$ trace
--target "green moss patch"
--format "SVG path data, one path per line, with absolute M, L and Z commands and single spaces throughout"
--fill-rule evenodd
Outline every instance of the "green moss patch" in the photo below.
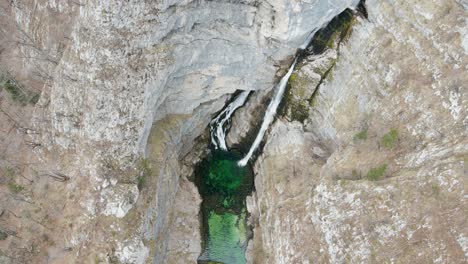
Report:
M 381 143 L 384 147 L 389 149 L 394 147 L 395 146 L 398 139 L 398 131 L 395 129 L 391 129 L 390 131 L 381 138 Z
M 11 99 L 14 101 L 19 103 L 24 106 L 29 103 L 30 104 L 36 104 L 39 99 L 39 94 L 35 92 L 27 90 L 23 87 L 16 81 L 12 78 L 5 75 L 0 75 L 0 90 L 3 90 L 10 94 Z
M 8 188 L 10 191 L 11 192 L 15 194 L 19 193 L 24 190 L 24 187 L 20 185 L 13 182 L 9 182 L 8 184 Z
M 366 140 L 368 136 L 368 130 L 366 129 L 362 131 L 361 131 L 354 136 L 354 140 Z
M 366 176 L 368 180 L 375 181 L 380 180 L 384 175 L 387 169 L 387 164 L 384 164 L 384 165 L 374 168 L 370 169 L 367 174 Z
M 348 38 L 351 32 L 353 24 L 355 23 L 355 17 L 353 13 L 349 8 L 336 17 L 324 28 L 318 31 L 315 35 L 311 43 L 313 54 L 321 54 L 327 49 L 333 48 L 335 45 L 335 43 L 342 41 Z
M 290 77 L 282 103 L 280 106 L 279 114 L 283 116 L 288 116 L 292 120 L 296 120 L 300 122 L 304 122 L 304 120 L 308 118 L 309 112 L 309 104 L 308 99 L 306 94 L 307 84 L 309 83 L 309 79 L 299 76 L 295 71 Z

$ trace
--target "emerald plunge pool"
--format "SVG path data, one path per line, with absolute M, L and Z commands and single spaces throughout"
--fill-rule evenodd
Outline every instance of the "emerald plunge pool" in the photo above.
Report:
M 199 163 L 195 170 L 195 180 L 203 200 L 201 206 L 201 211 L 202 253 L 198 260 L 200 264 L 214 263 L 237 264 L 246 263 L 245 252 L 248 241 L 252 235 L 252 231 L 247 222 L 248 213 L 246 207 L 246 197 L 251 194 L 253 186 L 253 174 L 251 169 L 248 165 L 244 167 L 240 167 L 236 164 L 242 157 L 241 153 L 234 151 L 229 152 L 217 150 L 213 150 L 204 160 Z

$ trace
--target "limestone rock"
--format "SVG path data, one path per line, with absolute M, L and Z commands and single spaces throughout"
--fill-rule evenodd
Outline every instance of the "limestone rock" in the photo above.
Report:
M 464 263 L 467 258 L 465 239 L 467 235 L 466 212 L 468 203 L 466 199 L 467 115 L 466 86 L 467 54 L 464 47 L 466 22 L 466 9 L 456 1 L 381 1 L 367 0 L 369 20 L 359 18 L 349 39 L 340 46 L 337 61 L 332 71 L 318 88 L 315 104 L 311 106 L 305 125 L 280 119 L 272 127 L 263 152 L 255 163 L 259 218 L 255 234 L 261 236 L 258 246 L 257 262 L 264 263 Z
M 102 213 L 105 215 L 113 215 L 119 218 L 124 217 L 137 201 L 139 193 L 136 185 L 126 184 L 118 185 L 108 188 L 104 189 L 101 194 L 101 201 L 104 205 L 104 209 Z
M 197 258 L 201 253 L 201 241 L 199 213 L 201 200 L 195 185 L 186 179 L 181 179 L 179 185 L 179 189 L 177 193 L 175 204 L 175 210 L 171 226 L 171 234 L 167 252 L 168 254 L 167 263 L 196 263 Z

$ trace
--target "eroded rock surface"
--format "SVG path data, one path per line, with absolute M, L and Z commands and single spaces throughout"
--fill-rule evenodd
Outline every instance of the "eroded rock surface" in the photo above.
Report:
M 467 96 L 467 77 L 466 22 L 466 9 L 456 1 L 378 1 L 370 0 L 366 2 L 370 20 L 359 18 L 349 39 L 340 46 L 336 63 L 331 72 L 319 87 L 313 104 L 307 105 L 307 118 L 301 123 L 293 120 L 291 114 L 279 119 L 271 129 L 263 152 L 255 164 L 256 177 L 258 225 L 255 230 L 256 237 L 256 260 L 260 263 L 462 263 L 468 260 L 466 241 L 468 231 L 466 223 L 467 202 L 466 198 L 468 141 Z M 315 78 L 302 69 L 297 69 L 298 76 Z M 305 82 L 306 86 L 315 82 Z
M 2 157 L 17 159 L 12 174 L 7 160 L 1 160 L 1 206 L 0 261 L 7 263 L 194 263 L 200 251 L 197 216 L 200 199 L 192 183 L 185 180 L 192 172 L 180 161 L 193 154 L 194 142 L 231 93 L 238 89 L 262 90 L 234 120 L 229 143 L 238 144 L 260 114 L 250 115 L 249 111 L 257 111 L 278 77 L 274 74 L 287 63 L 308 34 L 357 1 L 320 0 L 228 1 L 99 1 L 15 0 L 0 3 L 0 55 L 1 65 L 26 85 L 43 92 L 35 107 L 19 108 L 3 97 L 0 106 L 13 116 L 13 121 L 5 114 L 0 121 L 9 127 L 0 133 L 7 145 Z M 338 52 L 331 50 L 318 57 L 309 57 L 297 71 L 291 101 L 295 104 L 272 127 L 261 155 L 255 165 L 257 193 L 248 201 L 256 227 L 254 241 L 249 246 L 248 258 L 257 263 L 431 262 L 440 263 L 461 263 L 467 259 L 466 200 L 467 125 L 466 106 L 466 1 L 368 1 L 369 21 L 359 19 L 351 36 Z M 323 81 L 323 69 L 333 66 Z M 49 175 L 65 175 L 61 180 Z
M 46 261 L 60 263 L 76 260 L 81 261 L 139 263 L 146 261 L 161 263 L 166 262 L 170 224 L 172 220 L 180 176 L 185 176 L 180 161 L 192 148 L 194 139 L 203 132 L 213 113 L 220 109 L 229 94 L 238 89 L 258 90 L 271 88 L 277 70 L 295 51 L 308 35 L 346 7 L 357 4 L 357 0 L 341 1 L 204 1 L 57 1 L 33 0 L 2 3 L 2 22 L 9 22 L 4 35 L 20 33 L 33 42 L 6 49 L 13 54 L 26 54 L 10 64 L 29 66 L 18 71 L 29 78 L 36 71 L 42 75 L 37 86 L 42 86 L 42 96 L 36 106 L 34 120 L 28 123 L 34 130 L 31 142 L 37 146 L 28 158 L 30 170 L 26 174 L 34 179 L 33 183 L 17 179 L 28 188 L 18 195 L 23 199 L 37 201 L 41 209 L 34 209 L 48 225 L 37 228 L 47 233 L 50 245 L 25 235 L 31 220 L 12 220 L 19 235 L 9 237 L 5 247 L 18 262 Z M 40 243 L 46 247 L 39 254 L 31 250 L 26 256 L 18 249 Z M 40 173 L 59 172 L 67 177 L 66 181 L 58 183 Z M 148 141 L 151 130 L 157 131 L 154 137 Z M 24 209 L 23 205 L 13 209 L 17 211 Z

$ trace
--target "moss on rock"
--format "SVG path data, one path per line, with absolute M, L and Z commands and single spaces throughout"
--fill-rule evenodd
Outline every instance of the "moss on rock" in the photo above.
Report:
M 308 117 L 309 113 L 309 104 L 307 100 L 307 85 L 311 82 L 307 78 L 300 75 L 295 71 L 291 76 L 288 82 L 288 86 L 284 98 L 284 106 L 281 112 L 282 116 L 288 116 L 292 120 L 296 120 L 302 123 Z
M 12 77 L 9 75 L 0 73 L 0 91 L 3 90 L 7 92 L 10 96 L 12 100 L 19 103 L 24 106 L 28 104 L 28 103 L 33 105 L 37 103 L 39 99 L 39 94 L 33 91 L 27 90 L 19 83 Z
M 375 181 L 380 180 L 385 173 L 387 169 L 387 164 L 384 164 L 380 166 L 375 168 L 371 168 L 368 172 L 366 176 L 368 180 Z
M 381 140 L 382 145 L 386 148 L 389 149 L 394 147 L 398 139 L 398 132 L 396 129 L 392 129 L 382 137 Z
M 326 27 L 318 31 L 314 37 L 311 44 L 312 48 L 312 52 L 315 54 L 319 54 L 323 53 L 327 49 L 334 48 L 336 44 L 342 41 L 347 39 L 350 35 L 354 24 L 356 19 L 354 14 L 352 10 L 347 9 L 338 16 L 333 19 Z

